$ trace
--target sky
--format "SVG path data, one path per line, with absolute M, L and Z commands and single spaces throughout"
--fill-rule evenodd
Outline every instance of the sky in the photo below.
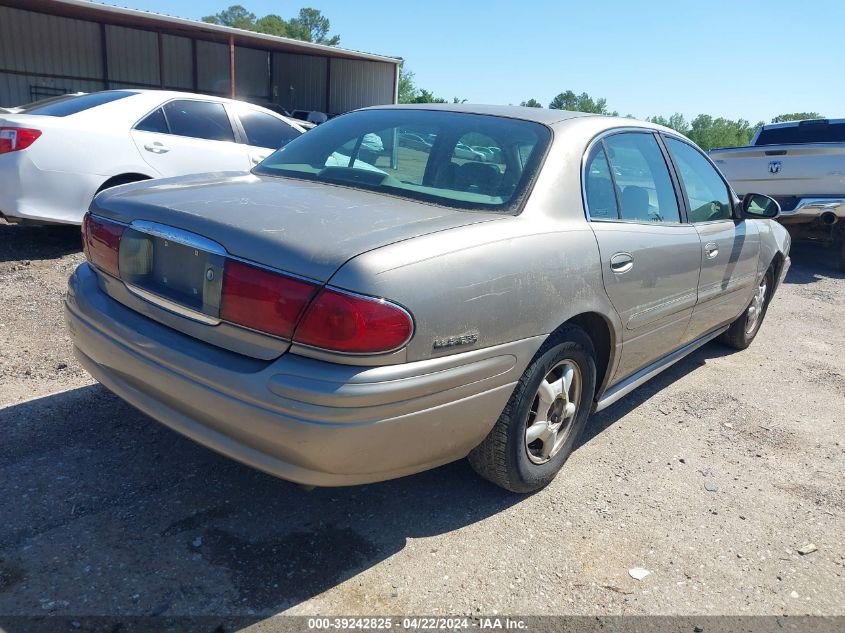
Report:
M 557 94 L 568 89 L 607 99 L 609 109 L 640 118 L 680 112 L 689 120 L 701 113 L 749 120 L 752 124 L 783 113 L 813 111 L 828 117 L 845 117 L 845 49 L 841 30 L 845 20 L 845 0 L 819 0 L 806 4 L 781 0 L 618 1 L 582 2 L 529 0 L 429 0 L 413 2 L 378 0 L 237 0 L 259 17 L 272 12 L 289 19 L 303 6 L 318 8 L 331 22 L 331 32 L 341 35 L 341 47 L 404 58 L 406 68 L 414 72 L 416 84 L 448 99 L 458 97 L 472 103 L 515 104 L 533 97 L 545 105 Z M 114 0 L 111 4 L 196 19 L 228 7 L 234 0 Z

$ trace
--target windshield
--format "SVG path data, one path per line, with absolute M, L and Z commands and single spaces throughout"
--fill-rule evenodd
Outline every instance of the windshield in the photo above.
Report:
M 133 95 L 138 93 L 128 91 L 105 91 L 96 93 L 77 95 L 66 95 L 32 103 L 22 107 L 19 112 L 23 114 L 62 117 L 71 115 Z
M 377 191 L 382 193 L 417 199 L 456 208 L 510 211 L 517 206 L 540 163 L 551 137 L 550 129 L 538 123 L 492 116 L 442 111 L 407 109 L 378 109 L 355 112 L 336 118 L 301 136 L 267 158 L 254 171 L 258 174 L 306 179 Z

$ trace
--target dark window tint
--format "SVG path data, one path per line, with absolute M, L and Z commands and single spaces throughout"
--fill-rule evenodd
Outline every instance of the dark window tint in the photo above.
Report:
M 274 149 L 279 149 L 301 133 L 286 123 L 270 115 L 254 110 L 246 109 L 239 112 L 239 117 L 247 138 L 247 144 L 253 146 Z
M 757 139 L 754 145 L 768 145 L 814 143 L 845 143 L 845 123 L 831 123 L 825 120 L 804 122 L 786 127 L 764 128 Z
M 613 183 L 610 173 L 610 169 L 602 145 L 600 144 L 594 148 L 588 161 L 585 176 L 585 187 L 588 211 L 591 218 L 600 219 L 614 219 L 618 218 L 617 202 L 613 187 Z
M 169 133 L 168 124 L 161 108 L 159 108 L 146 117 L 136 125 L 136 130 L 161 133 Z
M 195 138 L 220 141 L 234 141 L 234 134 L 227 114 L 222 104 L 203 101 L 183 100 L 178 100 L 164 104 L 164 109 L 172 134 Z
M 427 201 L 459 208 L 510 211 L 514 209 L 540 165 L 551 137 L 549 129 L 537 123 L 493 116 L 421 110 L 380 109 L 354 112 L 332 120 L 302 135 L 263 161 L 256 169 L 258 173 L 321 181 Z M 475 151 L 469 142 L 485 149 Z
M 690 211 L 689 221 L 698 222 L 731 219 L 732 215 L 729 190 L 716 170 L 698 150 L 683 141 L 667 137 L 666 142 L 683 183 Z
M 90 94 L 71 96 L 54 100 L 46 104 L 38 105 L 37 102 L 30 107 L 26 107 L 21 113 L 33 115 L 64 117 L 131 96 L 138 93 L 128 91 L 105 91 Z
M 606 137 L 605 144 L 618 188 L 622 219 L 638 221 L 659 222 L 680 222 L 680 214 L 677 200 L 672 182 L 664 157 L 656 140 L 652 134 L 638 133 L 623 133 Z

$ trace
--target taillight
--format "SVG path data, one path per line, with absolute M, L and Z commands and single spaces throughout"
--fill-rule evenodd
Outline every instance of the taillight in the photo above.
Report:
M 226 321 L 289 339 L 303 311 L 317 291 L 317 285 L 236 260 L 228 260 L 225 264 L 223 278 L 220 317 Z
M 13 127 L 0 127 L 0 154 L 23 150 L 32 145 L 42 134 L 41 130 Z
M 403 309 L 385 300 L 365 297 L 324 288 L 310 305 L 295 332 L 294 342 L 329 350 L 350 353 L 383 353 L 399 348 L 409 340 L 413 331 L 413 323 L 410 315 Z
M 87 260 L 100 269 L 115 276 L 119 276 L 119 252 L 120 240 L 124 230 L 124 225 L 91 215 L 90 213 L 86 213 L 83 219 L 82 230 L 83 247 Z

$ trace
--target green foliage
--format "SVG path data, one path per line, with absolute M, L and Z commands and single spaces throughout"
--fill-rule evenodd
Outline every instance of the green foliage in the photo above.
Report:
M 528 100 L 521 102 L 520 106 L 526 107 L 541 108 L 543 107 L 541 103 L 535 99 L 532 98 Z
M 555 109 L 607 115 L 611 114 L 607 108 L 607 102 L 605 98 L 599 98 L 595 100 L 586 93 L 582 93 L 577 96 L 572 90 L 568 90 L 557 95 L 550 103 L 548 107 L 551 109 Z
M 816 112 L 802 112 L 800 113 L 791 113 L 778 115 L 771 120 L 771 123 L 779 123 L 791 121 L 814 119 L 822 119 L 826 117 Z
M 286 20 L 275 14 L 270 14 L 259 18 L 241 5 L 233 5 L 228 8 L 213 15 L 202 17 L 204 22 L 248 30 L 271 35 L 287 37 L 320 44 L 335 46 L 339 44 L 340 39 L 337 35 L 329 36 L 330 22 L 319 10 L 311 8 L 302 8 L 296 17 Z
M 221 25 L 248 30 L 255 30 L 256 16 L 241 5 L 233 5 L 226 9 L 213 15 L 203 17 L 202 21 L 208 23 Z
M 398 90 L 398 103 L 445 103 L 449 102 L 445 98 L 437 97 L 430 91 L 426 89 L 417 87 L 414 81 L 414 73 L 404 68 L 404 63 L 400 66 Z M 465 103 L 467 99 L 461 99 L 457 97 L 453 97 L 452 103 Z

